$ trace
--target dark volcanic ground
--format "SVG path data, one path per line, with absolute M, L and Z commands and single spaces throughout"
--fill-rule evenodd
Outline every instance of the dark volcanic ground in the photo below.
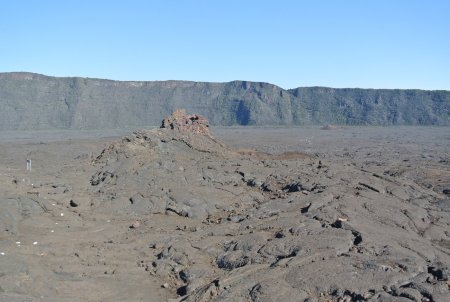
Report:
M 450 128 L 417 127 L 387 128 L 350 127 L 334 130 L 321 130 L 317 128 L 213 128 L 214 136 L 225 144 L 207 137 L 164 131 L 116 132 L 0 132 L 0 182 L 0 301 L 379 301 L 449 301 L 450 238 L 450 171 Z M 26 171 L 25 158 L 32 158 L 32 173 Z M 117 138 L 126 133 L 127 139 Z

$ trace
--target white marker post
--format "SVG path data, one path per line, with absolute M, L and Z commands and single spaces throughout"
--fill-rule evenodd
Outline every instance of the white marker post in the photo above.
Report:
M 31 159 L 27 159 L 26 161 L 27 171 L 31 172 Z

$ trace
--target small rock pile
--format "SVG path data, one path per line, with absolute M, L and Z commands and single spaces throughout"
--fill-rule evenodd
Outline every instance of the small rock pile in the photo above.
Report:
M 344 127 L 339 125 L 335 125 L 327 124 L 329 125 L 325 125 L 320 128 L 322 130 L 339 130 L 344 129 Z
M 195 114 L 187 115 L 185 109 L 178 109 L 172 113 L 172 115 L 164 119 L 162 122 L 161 128 L 175 130 L 181 132 L 189 132 L 197 134 L 206 135 L 211 136 L 209 129 L 209 124 L 208 120 L 204 117 L 200 115 Z

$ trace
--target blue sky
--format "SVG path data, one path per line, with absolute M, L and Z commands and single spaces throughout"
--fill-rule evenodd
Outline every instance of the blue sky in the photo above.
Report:
M 27 71 L 56 76 L 76 76 L 128 80 L 186 80 L 220 82 L 243 80 L 268 82 L 287 88 L 310 86 L 389 88 L 450 89 L 450 1 L 386 0 L 314 0 L 306 1 L 228 0 L 100 1 L 90 0 L 50 1 L 0 0 L 0 72 Z

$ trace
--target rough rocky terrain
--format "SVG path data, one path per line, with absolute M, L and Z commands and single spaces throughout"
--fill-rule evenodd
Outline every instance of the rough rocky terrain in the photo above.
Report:
M 179 81 L 118 81 L 84 78 L 59 78 L 30 73 L 16 73 L 0 73 L 0 130 L 23 130 L 136 128 L 159 125 L 161 118 L 168 115 L 175 109 L 181 107 L 204 116 L 214 125 L 228 126 L 233 125 L 317 125 L 330 124 L 353 125 L 432 125 L 450 126 L 450 91 L 437 91 L 390 89 L 340 89 L 321 87 L 303 87 L 287 90 L 268 83 L 241 81 L 217 83 Z
M 393 128 L 345 127 L 267 128 L 210 128 L 203 117 L 179 112 L 163 122 L 163 128 L 136 131 L 121 138 L 102 137 L 97 134 L 70 132 L 57 133 L 35 132 L 20 136 L 8 132 L 2 133 L 0 166 L 1 170 L 0 253 L 0 301 L 448 301 L 450 265 L 450 128 L 413 127 Z M 32 172 L 25 171 L 26 158 L 32 158 Z

